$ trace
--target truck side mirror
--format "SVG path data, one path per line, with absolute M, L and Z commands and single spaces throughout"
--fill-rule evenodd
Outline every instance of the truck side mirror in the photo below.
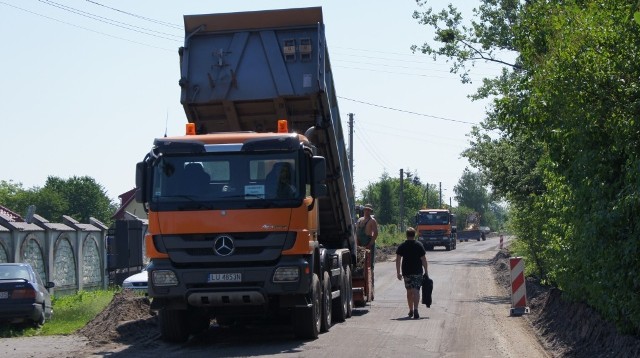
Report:
M 137 202 L 142 203 L 147 202 L 147 189 L 146 185 L 147 179 L 147 174 L 145 162 L 140 162 L 136 164 L 136 187 L 135 198 Z
M 324 157 L 318 156 L 313 156 L 311 162 L 311 174 L 312 178 L 311 187 L 311 196 L 315 198 L 327 196 L 327 187 L 325 183 L 326 179 L 326 161 Z

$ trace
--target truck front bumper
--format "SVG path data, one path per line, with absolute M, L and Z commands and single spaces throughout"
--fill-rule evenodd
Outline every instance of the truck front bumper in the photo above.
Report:
M 148 269 L 150 282 L 148 288 L 149 297 L 158 302 L 163 306 L 170 305 L 176 308 L 184 308 L 188 306 L 203 307 L 266 306 L 274 296 L 287 296 L 294 297 L 308 293 L 310 285 L 310 264 L 302 257 L 284 257 L 275 265 L 271 266 L 192 268 L 175 267 L 169 260 L 155 260 Z M 154 279 L 154 272 L 166 272 L 171 270 L 175 275 L 178 282 L 174 285 L 158 284 Z M 298 274 L 296 279 L 280 280 L 274 278 L 276 271 L 285 268 L 289 272 L 297 268 Z
M 449 237 L 443 238 L 442 237 L 438 238 L 422 237 L 418 237 L 418 241 L 423 244 L 424 247 L 445 246 L 451 245 L 454 241 L 454 239 Z

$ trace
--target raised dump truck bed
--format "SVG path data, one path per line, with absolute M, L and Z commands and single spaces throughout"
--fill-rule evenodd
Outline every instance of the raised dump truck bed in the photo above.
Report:
M 328 196 L 320 199 L 320 219 L 322 230 L 318 241 L 329 247 L 344 247 L 344 241 L 353 244 L 355 201 L 342 126 L 325 39 L 321 7 L 203 15 L 189 15 L 184 17 L 186 35 L 184 47 L 181 51 L 181 101 L 189 122 L 195 123 L 198 134 L 237 131 L 276 132 L 276 119 L 288 119 L 289 129 L 301 134 L 306 134 L 326 160 Z

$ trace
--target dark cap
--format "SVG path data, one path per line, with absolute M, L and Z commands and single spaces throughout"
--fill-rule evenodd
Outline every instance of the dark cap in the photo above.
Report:
M 368 209 L 369 210 L 373 212 L 374 210 L 372 205 L 370 204 L 366 204 L 363 209 L 366 210 Z

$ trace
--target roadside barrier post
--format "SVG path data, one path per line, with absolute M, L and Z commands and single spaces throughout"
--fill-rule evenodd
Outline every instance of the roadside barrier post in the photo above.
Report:
M 499 248 L 502 249 L 503 247 L 503 236 L 501 233 L 500 237 Z
M 521 257 L 511 257 L 510 260 L 511 288 L 511 294 L 512 302 L 510 312 L 510 316 L 519 316 L 530 312 L 528 305 L 527 307 L 526 286 L 524 275 L 524 259 Z

